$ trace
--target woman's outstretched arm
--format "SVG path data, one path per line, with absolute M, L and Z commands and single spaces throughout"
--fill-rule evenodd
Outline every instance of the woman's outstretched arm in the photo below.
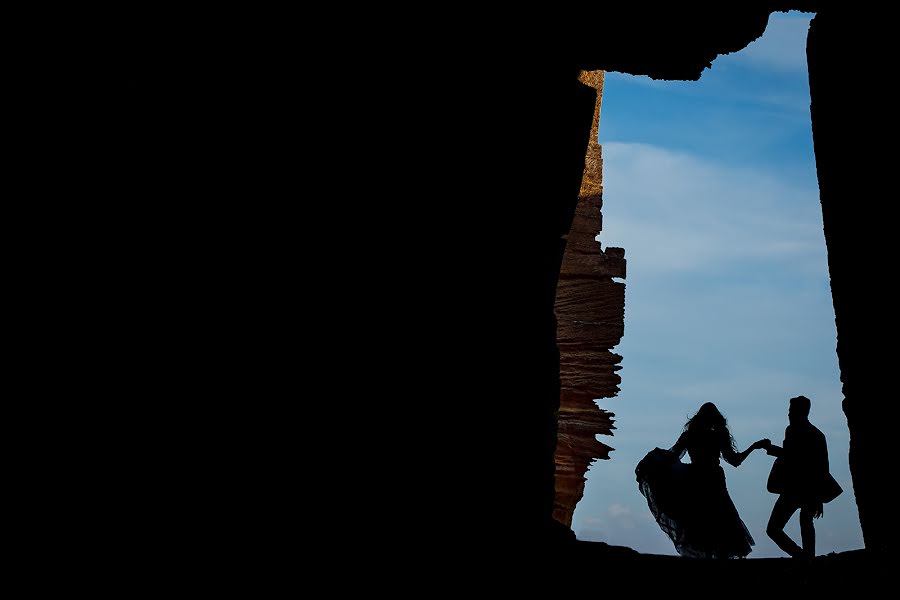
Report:
M 767 447 L 770 445 L 770 440 L 766 439 L 762 439 L 755 442 L 742 452 L 736 452 L 729 447 L 731 446 L 726 444 L 722 451 L 722 455 L 725 460 L 734 467 L 738 467 L 747 457 L 754 450 Z

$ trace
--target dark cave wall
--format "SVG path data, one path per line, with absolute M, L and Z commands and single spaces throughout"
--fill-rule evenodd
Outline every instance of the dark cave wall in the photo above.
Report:
M 886 397 L 893 389 L 889 352 L 875 342 L 893 329 L 891 295 L 886 291 L 886 267 L 895 254 L 892 220 L 883 218 L 878 203 L 891 186 L 891 154 L 878 140 L 884 136 L 893 137 L 890 93 L 885 89 L 891 79 L 888 62 L 892 52 L 893 26 L 869 12 L 831 7 L 821 10 L 812 22 L 807 49 L 809 68 L 814 143 L 838 336 L 837 349 L 844 395 L 843 407 L 850 430 L 850 467 L 866 548 L 886 551 L 896 532 L 896 520 L 890 517 L 885 472 L 892 449 L 888 448 L 892 419 L 886 417 Z
M 103 149 L 92 162 L 91 206 L 76 210 L 98 216 L 78 236 L 96 246 L 79 277 L 78 321 L 96 323 L 90 337 L 104 343 L 76 380 L 104 384 L 98 410 L 126 422 L 135 453 L 104 451 L 95 471 L 98 483 L 110 472 L 134 472 L 136 482 L 119 505 L 92 514 L 130 524 L 140 513 L 146 539 L 186 529 L 246 541 L 248 533 L 221 530 L 219 524 L 248 514 L 246 531 L 284 532 L 279 514 L 293 514 L 306 499 L 287 492 L 293 474 L 325 491 L 326 540 L 339 536 L 386 556 L 385 540 L 403 533 L 406 551 L 454 538 L 474 553 L 571 538 L 552 518 L 560 381 L 554 305 L 566 236 L 576 210 L 596 95 L 576 79 L 582 70 L 611 70 L 695 80 L 719 53 L 736 51 L 761 35 L 771 9 L 820 9 L 812 2 L 764 2 L 738 7 L 722 2 L 719 7 L 596 3 L 573 12 L 441 13 L 442 27 L 410 27 L 372 7 L 314 22 L 328 45 L 313 44 L 294 20 L 233 18 L 226 28 L 179 18 L 177 32 L 143 14 L 124 20 L 96 58 L 114 93 L 61 103 Z M 880 146 L 892 131 L 884 76 L 892 67 L 888 45 L 897 28 L 887 19 L 867 19 L 822 2 L 810 56 L 814 131 L 852 449 L 853 474 L 867 545 L 883 546 L 897 528 L 887 512 L 884 469 L 889 419 L 883 417 L 891 370 L 886 358 L 863 340 L 891 329 L 885 266 L 895 255 L 889 221 L 880 214 L 892 171 Z M 365 524 L 345 517 L 360 513 L 360 490 L 365 491 Z M 158 433 L 176 431 L 160 446 Z

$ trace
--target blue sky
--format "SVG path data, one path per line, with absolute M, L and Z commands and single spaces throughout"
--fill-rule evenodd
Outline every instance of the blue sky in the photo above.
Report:
M 818 555 L 863 547 L 848 466 L 849 435 L 841 408 L 842 395 L 835 349 L 836 338 L 810 124 L 805 42 L 811 14 L 773 13 L 764 36 L 740 52 L 718 58 L 697 82 L 667 82 L 609 72 L 605 78 L 599 134 L 603 149 L 604 215 L 600 245 L 625 247 L 627 261 L 625 335 L 615 351 L 623 356 L 619 396 L 598 401 L 599 406 L 616 414 L 615 436 L 599 438 L 616 449 L 608 461 L 596 461 L 590 468 L 584 497 L 574 513 L 573 528 L 578 538 L 628 546 L 645 553 L 675 554 L 672 544 L 655 523 L 634 481 L 634 466 L 649 449 L 674 445 L 685 421 L 706 401 L 715 402 L 728 420 L 740 450 L 764 436 L 780 445 L 787 422 L 788 398 L 802 394 L 813 399 L 810 420 L 826 434 L 832 473 L 846 490 L 816 522 Z M 749 558 L 785 556 L 764 533 L 775 496 L 764 491 L 772 458 L 757 450 L 737 469 L 723 463 L 731 496 L 757 543 Z M 800 542 L 796 515 L 785 530 Z

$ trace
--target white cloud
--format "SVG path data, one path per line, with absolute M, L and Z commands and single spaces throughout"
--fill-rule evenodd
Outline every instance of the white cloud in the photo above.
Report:
M 785 15 L 776 13 L 771 15 L 764 35 L 736 55 L 740 61 L 750 66 L 785 72 L 806 71 L 806 42 L 811 15 L 805 14 L 797 14 Z
M 577 519 L 574 528 L 577 538 L 581 540 L 600 541 L 615 546 L 623 546 L 647 553 L 669 555 L 675 554 L 673 545 L 657 525 L 649 511 L 645 510 L 636 515 L 632 513 L 631 509 L 621 504 L 614 504 L 608 507 L 608 517 L 593 516 Z M 614 511 L 619 516 L 613 516 Z
M 604 144 L 604 226 L 599 238 L 603 246 L 623 246 L 631 268 L 647 271 L 698 271 L 740 260 L 802 263 L 801 267 L 810 274 L 827 277 L 821 211 L 817 190 L 801 188 L 782 181 L 758 169 L 728 166 L 695 156 L 645 144 L 609 142 Z

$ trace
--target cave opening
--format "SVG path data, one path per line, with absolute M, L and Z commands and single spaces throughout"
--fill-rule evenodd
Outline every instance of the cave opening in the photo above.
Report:
M 704 401 L 716 402 L 728 419 L 739 449 L 764 436 L 780 444 L 786 423 L 787 398 L 803 393 L 814 400 L 811 420 L 827 435 L 832 471 L 847 493 L 829 506 L 818 528 L 820 553 L 863 547 L 847 460 L 849 441 L 835 348 L 835 327 L 812 141 L 805 46 L 811 13 L 773 14 L 764 35 L 742 51 L 719 57 L 697 82 L 664 81 L 610 72 L 585 82 L 598 88 L 599 145 L 589 148 L 586 173 L 602 164 L 602 178 L 584 183 L 559 285 L 584 284 L 570 251 L 590 233 L 584 222 L 595 218 L 601 248 L 593 261 L 602 263 L 601 279 L 565 297 L 577 302 L 599 287 L 614 301 L 602 300 L 594 311 L 613 311 L 620 298 L 628 318 L 623 332 L 597 318 L 594 322 L 604 341 L 572 360 L 571 346 L 584 343 L 584 318 L 576 334 L 566 330 L 567 310 L 558 296 L 562 386 L 557 470 L 556 518 L 570 525 L 579 539 L 601 541 L 655 554 L 675 554 L 671 543 L 655 524 L 634 481 L 634 465 L 648 450 L 673 444 L 686 420 Z M 751 558 L 782 555 L 763 531 L 775 497 L 764 490 L 771 459 L 758 451 L 737 470 L 725 466 L 729 492 L 756 542 Z M 592 411 L 576 388 L 603 380 L 599 411 Z M 592 380 L 566 377 L 600 356 L 603 366 Z M 622 281 L 626 254 L 629 262 L 627 295 Z M 584 483 L 578 472 L 580 464 L 590 465 Z M 598 441 L 591 428 L 613 435 Z M 786 531 L 798 538 L 795 519 Z

